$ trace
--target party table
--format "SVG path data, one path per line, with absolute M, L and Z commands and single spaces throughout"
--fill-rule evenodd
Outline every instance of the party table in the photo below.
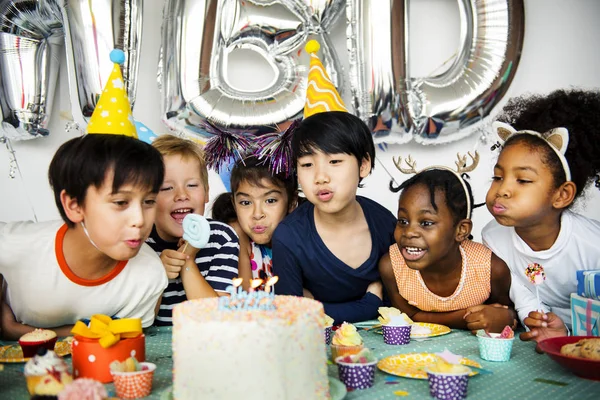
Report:
M 446 349 L 480 363 L 482 367 L 494 373 L 470 377 L 468 389 L 468 397 L 474 399 L 596 399 L 600 398 L 600 383 L 576 377 L 553 361 L 548 356 L 537 354 L 534 350 L 534 344 L 515 339 L 511 359 L 507 362 L 490 362 L 480 359 L 477 338 L 469 332 L 456 330 L 448 334 L 423 340 L 412 340 L 409 345 L 396 346 L 384 344 L 382 335 L 373 330 L 359 330 L 366 346 L 370 348 L 379 359 L 402 353 L 429 353 L 440 352 Z M 149 399 L 168 399 L 172 383 L 172 374 L 171 327 L 151 327 L 146 332 L 146 360 L 154 363 L 158 366 L 154 376 L 153 390 Z M 413 399 L 429 399 L 428 381 L 395 376 L 376 370 L 375 385 L 369 389 L 349 392 L 344 399 L 398 399 L 400 394 Z M 0 399 L 29 399 L 24 378 L 22 374 L 24 363 L 6 363 L 0 374 Z M 336 365 L 329 365 L 329 375 L 338 378 Z M 113 384 L 106 385 L 109 392 L 114 394 Z M 1 346 L 15 342 L 0 342 Z M 236 381 L 232 376 L 232 385 Z M 65 359 L 70 363 L 70 356 Z

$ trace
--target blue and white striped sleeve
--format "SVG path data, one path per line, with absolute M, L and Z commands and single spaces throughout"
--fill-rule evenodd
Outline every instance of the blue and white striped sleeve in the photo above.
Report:
M 238 277 L 239 245 L 239 239 L 233 228 L 224 223 L 209 219 L 211 230 L 211 235 L 208 244 L 198 252 L 195 260 L 203 276 L 215 291 L 224 292 L 227 287 L 232 284 L 232 279 Z

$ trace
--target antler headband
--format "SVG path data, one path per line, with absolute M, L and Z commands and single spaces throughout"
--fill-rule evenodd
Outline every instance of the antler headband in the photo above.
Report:
M 472 207 L 471 201 L 466 183 L 461 174 L 469 172 L 474 170 L 478 164 L 479 160 L 479 155 L 476 151 L 474 155 L 469 152 L 467 153 L 472 161 L 471 165 L 467 165 L 467 155 L 461 156 L 458 152 L 457 155 L 458 160 L 455 163 L 458 169 L 454 170 L 446 166 L 436 165 L 425 168 L 420 171 L 416 171 L 416 161 L 409 155 L 404 161 L 409 168 L 402 168 L 402 158 L 400 155 L 397 160 L 394 156 L 393 158 L 394 164 L 399 171 L 406 174 L 416 174 L 431 170 L 444 170 L 449 171 L 454 174 L 463 187 L 465 194 L 467 206 L 467 213 L 466 218 L 470 218 Z
M 539 137 L 545 141 L 558 157 L 562 165 L 566 177 L 566 181 L 571 181 L 571 172 L 565 154 L 568 146 L 569 138 L 568 130 L 566 128 L 562 127 L 552 129 L 548 132 L 542 133 L 530 130 L 526 130 L 516 131 L 510 124 L 497 121 L 492 124 L 493 131 L 496 133 L 498 139 L 503 143 L 507 141 L 510 137 L 521 134 L 527 134 Z

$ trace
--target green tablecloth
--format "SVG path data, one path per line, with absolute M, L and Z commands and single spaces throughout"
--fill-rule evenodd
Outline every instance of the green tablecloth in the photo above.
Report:
M 502 363 L 483 361 L 479 356 L 477 338 L 466 331 L 454 331 L 449 334 L 422 341 L 414 341 L 404 346 L 393 346 L 384 344 L 382 336 L 376 332 L 360 330 L 366 346 L 371 348 L 379 359 L 396 354 L 418 352 L 439 352 L 448 349 L 478 362 L 485 368 L 495 372 L 491 375 L 480 375 L 470 378 L 468 390 L 469 398 L 498 400 L 499 399 L 598 399 L 600 395 L 600 383 L 576 377 L 551 360 L 548 356 L 537 354 L 534 350 L 534 344 L 515 339 L 511 361 Z M 157 364 L 152 393 L 148 398 L 160 399 L 170 387 L 172 383 L 171 328 L 160 327 L 146 330 L 146 360 Z M 408 398 L 429 398 L 428 381 L 392 376 L 377 370 L 374 387 L 364 390 L 349 392 L 345 399 L 396 399 L 395 391 L 408 391 Z M 23 364 L 4 364 L 4 371 L 0 371 L 0 399 L 29 399 L 23 374 Z M 566 383 L 562 386 L 534 381 L 537 378 Z M 337 366 L 329 365 L 329 374 L 337 379 Z M 114 394 L 114 386 L 110 384 L 106 388 Z

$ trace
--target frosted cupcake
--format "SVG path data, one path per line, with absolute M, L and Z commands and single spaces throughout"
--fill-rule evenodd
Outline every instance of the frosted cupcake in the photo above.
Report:
M 429 383 L 430 395 L 435 398 L 441 400 L 458 400 L 463 399 L 467 396 L 468 378 L 471 370 L 460 363 L 461 356 L 452 353 L 446 349 L 441 353 L 436 353 L 437 358 L 437 362 L 431 365 L 426 368 Z
M 377 360 L 370 351 L 369 349 L 365 348 L 355 355 L 348 355 L 339 357 L 335 360 L 338 367 L 338 373 L 340 378 L 347 388 L 352 390 L 361 389 L 365 389 L 373 386 L 375 373 L 375 368 Z
M 55 332 L 51 330 L 41 329 L 36 329 L 20 337 L 19 342 L 22 349 L 24 358 L 29 358 L 35 356 L 39 348 L 45 348 L 48 350 L 54 350 L 54 347 L 57 340 L 57 336 Z
M 79 378 L 66 387 L 58 396 L 58 400 L 99 400 L 108 399 L 108 394 L 103 384 L 95 380 L 88 378 Z
M 338 357 L 349 355 L 353 355 L 359 353 L 364 347 L 362 338 L 354 325 L 344 322 L 336 331 L 331 343 L 331 356 L 333 362 Z
M 382 326 L 383 331 L 384 343 L 392 345 L 404 345 L 410 342 L 411 329 L 411 325 L 404 319 L 402 315 L 398 315 L 390 318 L 386 325 Z
M 32 395 L 56 395 L 62 391 L 66 385 L 72 382 L 72 378 L 69 372 L 67 363 L 53 351 L 41 348 L 36 355 L 27 362 L 24 369 L 24 374 L 26 378 L 28 391 Z

